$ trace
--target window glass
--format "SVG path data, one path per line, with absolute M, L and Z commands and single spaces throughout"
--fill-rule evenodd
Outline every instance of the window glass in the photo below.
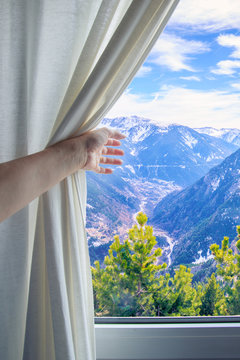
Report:
M 240 83 L 239 79 L 240 59 L 240 12 L 239 1 L 228 0 L 220 2 L 182 0 L 179 4 L 169 23 L 131 84 L 101 124 L 117 128 L 127 135 L 122 146 L 125 152 L 123 165 L 117 168 L 111 176 L 87 173 L 88 183 L 87 230 L 92 268 L 96 316 L 199 316 L 240 315 L 240 148 Z

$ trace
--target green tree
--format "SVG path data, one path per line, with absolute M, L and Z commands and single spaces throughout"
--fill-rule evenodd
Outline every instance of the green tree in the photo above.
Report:
M 147 216 L 141 212 L 136 216 L 137 223 L 128 232 L 128 236 L 122 243 L 117 235 L 108 250 L 108 256 L 105 257 L 103 267 L 97 260 L 92 268 L 93 285 L 96 315 L 101 316 L 181 316 L 240 314 L 240 225 L 237 229 L 239 239 L 236 243 L 234 249 L 229 248 L 229 239 L 224 237 L 221 248 L 214 243 L 210 248 L 217 263 L 217 272 L 207 279 L 206 284 L 193 284 L 193 275 L 190 268 L 180 265 L 172 276 L 164 270 L 168 265 L 159 263 L 163 251 L 156 246 L 157 242 L 153 234 L 153 228 L 147 225 Z
M 175 271 L 173 279 L 168 273 L 160 277 L 158 283 L 154 285 L 155 289 L 152 289 L 155 306 L 156 311 L 155 316 L 190 316 L 197 315 L 198 310 L 197 292 L 192 285 L 192 279 L 193 275 L 190 269 L 185 266 L 180 265 L 179 269 Z
M 225 296 L 224 298 L 224 293 L 221 289 L 219 283 L 218 285 L 214 272 L 208 280 L 208 282 L 204 288 L 204 290 L 201 298 L 201 302 L 199 314 L 202 316 L 225 315 L 227 314 L 226 303 Z
M 97 260 L 94 267 L 92 268 L 94 295 L 96 312 L 100 315 L 123 316 L 130 316 L 151 315 L 153 302 L 152 295 L 149 290 L 157 280 L 159 272 L 166 268 L 167 264 L 159 264 L 159 260 L 162 254 L 162 250 L 156 247 L 157 242 L 154 236 L 152 227 L 146 225 L 148 219 L 146 215 L 141 212 L 137 215 L 137 223 L 128 233 L 128 238 L 121 243 L 119 237 L 115 236 L 114 241 L 110 247 L 108 256 L 105 257 L 103 269 Z
M 219 278 L 222 289 L 223 288 L 226 299 L 227 306 L 227 310 L 228 314 L 233 315 L 240 315 L 240 254 L 239 256 L 240 248 L 240 226 L 237 226 L 237 234 L 238 240 L 237 240 L 233 249 L 229 247 L 229 237 L 224 237 L 221 247 L 217 244 L 213 244 L 210 248 L 215 259 L 217 263 L 217 274 Z
M 95 267 L 92 268 L 95 305 L 96 313 L 100 315 L 123 316 L 172 316 L 197 315 L 199 311 L 200 298 L 199 291 L 194 288 L 192 284 L 192 274 L 190 269 L 182 265 L 176 270 L 173 278 L 167 273 L 161 273 L 166 268 L 166 264 L 159 264 L 159 260 L 163 251 L 156 247 L 157 242 L 154 236 L 152 227 L 146 225 L 147 221 L 147 216 L 140 212 L 137 217 L 137 223 L 128 233 L 128 238 L 121 243 L 119 237 L 115 235 L 115 239 L 110 247 L 108 256 L 105 257 L 104 266 L 101 268 L 98 261 L 95 262 Z

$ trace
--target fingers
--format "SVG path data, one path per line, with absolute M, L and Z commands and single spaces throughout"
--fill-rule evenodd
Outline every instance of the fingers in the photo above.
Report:
M 125 138 L 126 136 L 117 130 L 104 127 L 104 128 L 94 130 L 81 136 L 85 136 L 88 142 L 87 150 L 90 159 L 89 163 L 85 166 L 87 170 L 91 170 L 101 174 L 112 174 L 113 170 L 110 168 L 98 166 L 101 164 L 110 165 L 122 165 L 122 161 L 114 156 L 120 156 L 124 155 L 124 150 L 114 148 L 121 145 L 121 140 Z M 108 157 L 108 155 L 112 155 L 115 157 Z M 91 159 L 95 161 L 90 161 Z
M 117 140 L 121 140 L 127 137 L 123 134 L 118 131 L 118 130 L 105 127 L 104 126 L 101 130 L 107 133 L 108 137 L 108 138 Z M 117 145 L 116 145 L 114 146 L 119 146 Z
M 101 167 L 100 166 L 99 171 L 98 173 L 103 174 L 112 174 L 113 172 L 113 170 L 109 168 L 105 168 Z
M 123 165 L 121 164 L 123 163 L 121 159 L 111 158 L 105 157 L 101 157 L 100 160 L 100 162 L 98 163 L 103 164 L 119 165 Z
M 108 139 L 105 145 L 108 146 L 120 146 L 121 144 L 122 143 L 118 140 L 112 139 Z
M 122 165 L 122 163 L 123 163 L 121 159 L 111 158 L 106 157 L 102 157 L 101 156 L 99 164 L 112 165 Z M 106 168 L 100 167 L 99 166 L 98 173 L 103 174 L 112 174 L 113 172 L 114 171 L 110 168 Z
M 116 130 L 114 130 L 111 135 L 110 137 L 113 139 L 120 140 L 127 138 L 125 137 L 127 136 L 123 134 Z
M 104 147 L 102 151 L 102 154 L 105 155 L 109 155 L 122 156 L 124 155 L 124 151 L 122 149 L 118 149 L 112 148 Z
M 105 157 L 106 156 L 101 156 L 100 159 L 99 163 L 101 164 L 112 165 L 122 165 L 123 161 L 121 159 Z M 102 151 L 102 154 L 105 155 L 109 155 L 120 156 L 124 155 L 124 151 L 122 149 L 118 149 L 106 147 L 104 147 Z M 99 167 L 99 173 L 104 174 L 112 174 L 113 170 L 109 168 L 107 168 Z M 115 141 L 117 142 L 116 140 L 112 140 Z M 111 143 L 112 146 L 112 141 Z M 111 140 L 113 139 L 109 139 Z

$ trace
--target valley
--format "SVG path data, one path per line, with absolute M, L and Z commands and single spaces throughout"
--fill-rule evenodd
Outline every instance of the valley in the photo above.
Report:
M 154 231 L 159 245 L 163 250 L 162 258 L 168 265 L 177 264 L 181 261 L 185 263 L 193 263 L 199 256 L 200 250 L 203 260 L 207 254 L 207 247 L 212 241 L 220 241 L 221 230 L 215 240 L 214 235 L 214 230 L 209 230 L 210 224 L 214 224 L 214 219 L 218 219 L 219 214 L 209 211 L 212 215 L 211 219 L 202 214 L 194 202 L 187 208 L 185 203 L 181 209 L 182 193 L 188 192 L 188 197 L 192 199 L 197 191 L 199 181 L 205 184 L 206 180 L 210 176 L 211 188 L 213 192 L 226 191 L 226 185 L 222 189 L 220 177 L 207 175 L 210 171 L 219 165 L 230 155 L 238 149 L 240 142 L 240 129 L 223 129 L 219 130 L 210 128 L 194 129 L 176 124 L 165 126 L 156 125 L 149 120 L 135 117 L 130 118 L 104 119 L 102 125 L 116 127 L 128 136 L 123 143 L 125 153 L 123 165 L 117 168 L 111 176 L 98 175 L 89 172 L 87 176 L 88 182 L 87 229 L 91 261 L 98 259 L 102 261 L 107 253 L 108 243 L 113 241 L 115 235 L 120 235 L 121 240 L 127 236 L 127 230 L 133 226 L 136 213 L 142 210 L 149 218 L 149 223 L 154 226 Z M 194 214 L 195 209 L 203 221 L 197 224 L 202 237 L 197 238 L 197 229 L 192 232 L 185 229 L 192 229 L 190 225 L 191 221 L 195 221 Z M 209 187 L 205 191 L 199 193 L 200 202 L 199 206 L 205 209 L 203 202 L 208 203 L 209 199 L 208 195 Z M 235 218 L 229 235 L 233 234 L 233 228 L 238 220 L 236 213 L 240 209 L 236 202 L 234 214 Z M 220 203 L 215 205 L 223 206 L 221 214 L 227 211 L 225 218 L 230 216 L 229 211 Z M 179 236 L 183 228 L 184 237 Z M 205 231 L 210 231 L 211 235 L 207 236 Z M 183 209 L 189 209 L 187 214 Z M 228 226 L 226 220 L 223 226 Z M 209 226 L 205 225 L 209 219 Z M 218 167 L 216 172 L 221 171 Z M 233 176 L 237 177 L 234 171 Z

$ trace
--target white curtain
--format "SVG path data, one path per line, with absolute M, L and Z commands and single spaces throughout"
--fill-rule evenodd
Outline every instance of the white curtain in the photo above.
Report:
M 177 4 L 176 0 L 4 0 L 0 4 L 0 70 L 1 74 L 0 93 L 1 124 L 0 137 L 0 162 L 6 161 L 42 150 L 48 145 L 78 133 L 94 128 L 124 90 L 144 60 Z M 0 358 L 6 360 L 30 359 L 39 360 L 93 360 L 95 356 L 91 278 L 85 228 L 86 185 L 84 172 L 80 171 L 56 186 L 0 225 Z

